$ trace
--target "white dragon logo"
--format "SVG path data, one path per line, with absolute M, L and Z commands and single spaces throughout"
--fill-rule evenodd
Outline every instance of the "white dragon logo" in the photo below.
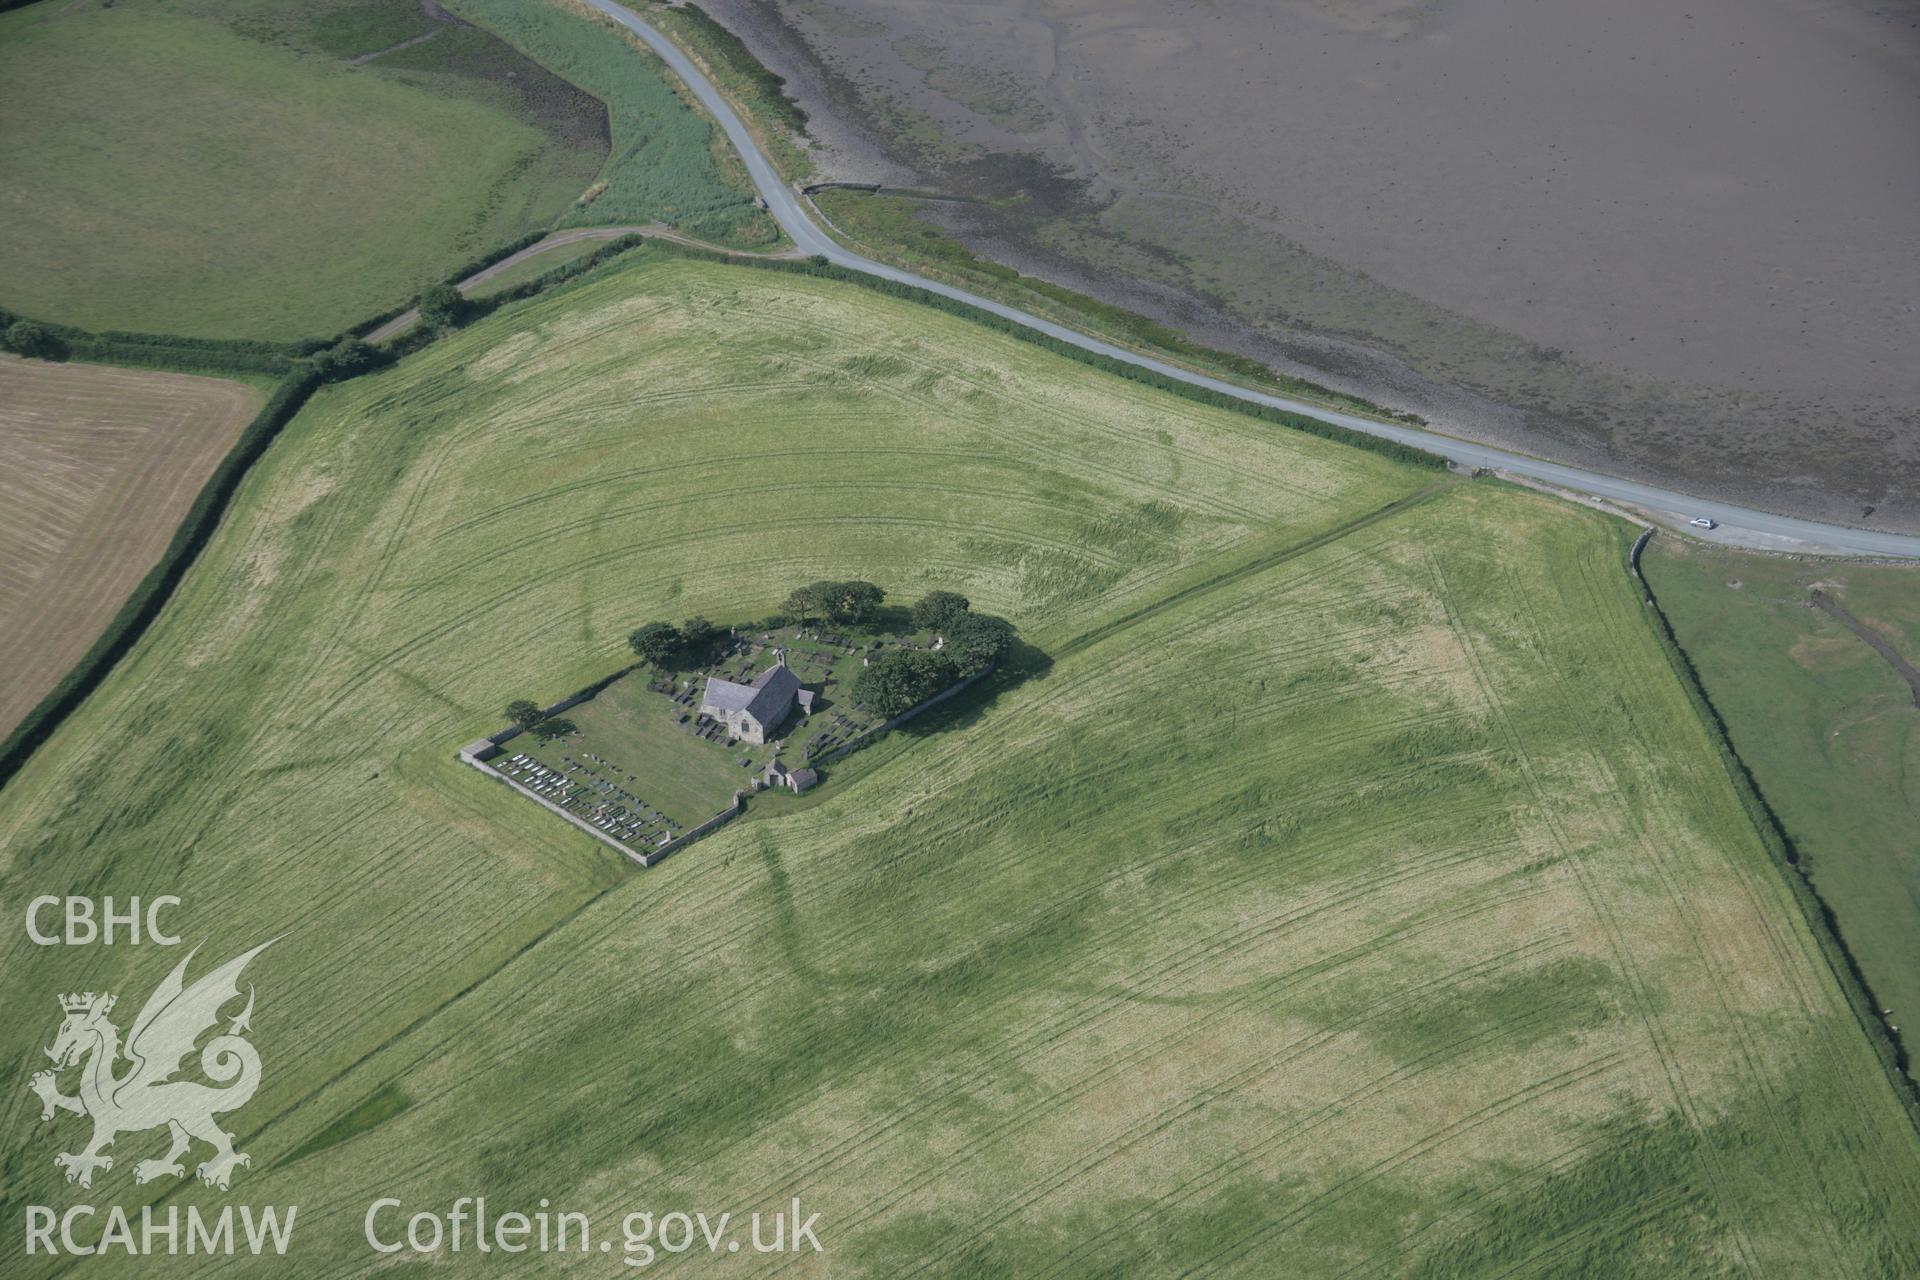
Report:
M 137 1184 L 168 1175 L 184 1177 L 181 1161 L 195 1138 L 214 1146 L 214 1153 L 196 1169 L 205 1184 L 226 1190 L 236 1167 L 251 1164 L 250 1157 L 233 1149 L 232 1138 L 213 1117 L 239 1108 L 252 1098 L 260 1081 L 260 1055 L 242 1033 L 249 1031 L 255 998 L 249 986 L 246 1008 L 200 1050 L 200 1070 L 224 1088 L 173 1078 L 201 1035 L 220 1021 L 220 1008 L 239 996 L 238 979 L 244 967 L 277 939 L 256 947 L 185 987 L 183 980 L 192 952 L 162 981 L 136 1016 L 123 1050 L 118 1029 L 108 1018 L 117 998 L 91 992 L 60 997 L 65 1017 L 53 1045 L 45 1051 L 56 1066 L 33 1076 L 29 1087 L 43 1101 L 42 1122 L 62 1111 L 88 1116 L 94 1123 L 93 1137 L 82 1152 L 55 1155 L 55 1164 L 66 1169 L 66 1181 L 90 1188 L 95 1170 L 112 1170 L 113 1158 L 100 1153 L 121 1133 L 168 1126 L 173 1144 L 163 1158 L 141 1160 L 134 1169 Z M 77 1097 L 59 1093 L 56 1074 L 85 1060 Z M 114 1066 L 123 1055 L 132 1066 L 116 1077 Z

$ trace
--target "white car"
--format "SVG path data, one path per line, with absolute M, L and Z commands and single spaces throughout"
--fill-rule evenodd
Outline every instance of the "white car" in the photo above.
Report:
M 1702 516 L 1694 518 L 1689 522 L 1691 526 L 1703 529 L 1710 530 L 1717 528 L 1717 522 L 1710 518 Z

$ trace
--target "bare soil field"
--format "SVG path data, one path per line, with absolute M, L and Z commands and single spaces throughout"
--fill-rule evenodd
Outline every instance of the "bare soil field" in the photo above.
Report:
M 925 213 L 988 255 L 1185 326 L 1198 338 L 1430 419 L 1441 429 L 1781 511 L 1878 527 L 1920 529 L 1920 257 L 1919 38 L 1909 7 L 1834 0 L 1497 4 L 1489 0 L 1231 0 L 1210 4 L 1043 0 L 961 5 L 868 0 L 717 0 L 709 7 L 790 83 L 823 146 L 821 175 L 939 188 L 985 202 L 928 204 Z
M 265 398 L 245 383 L 205 376 L 34 361 L 0 355 L 0 653 L 6 654 L 7 678 L 0 682 L 0 738 L 10 731 L 84 654 L 138 581 L 153 567 L 197 493 Z

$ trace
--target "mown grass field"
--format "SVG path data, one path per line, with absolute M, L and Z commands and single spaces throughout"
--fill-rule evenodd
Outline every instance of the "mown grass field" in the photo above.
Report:
M 0 15 L 0 77 L 10 89 L 0 110 L 0 155 L 9 250 L 0 263 L 0 302 L 22 313 L 90 328 L 287 339 L 327 334 L 392 305 L 496 245 L 550 222 L 591 184 L 606 155 L 604 111 L 481 31 L 423 22 L 419 5 L 399 0 L 332 0 L 291 9 L 237 0 L 193 0 L 111 5 L 83 0 L 75 4 L 38 4 Z M 424 25 L 434 40 L 358 67 L 348 62 Z
M 198 492 L 265 399 L 262 387 L 224 378 L 78 364 L 55 364 L 0 354 L 0 647 L 7 673 L 0 681 L 0 738 L 5 738 L 93 644 L 138 581 L 154 566 Z
M 442 1211 L 459 1194 L 531 1210 L 542 1196 L 613 1226 L 626 1210 L 769 1211 L 800 1195 L 828 1251 L 784 1266 L 744 1252 L 723 1265 L 738 1275 L 1889 1276 L 1920 1269 L 1920 1144 L 1721 770 L 1628 585 L 1614 525 L 1536 494 L 1419 471 L 1110 378 L 951 317 L 827 281 L 641 254 L 577 285 L 503 310 L 387 371 L 321 392 L 248 479 L 223 529 L 140 648 L 0 796 L 0 910 L 40 892 L 180 893 L 184 926 L 223 955 L 288 930 L 252 971 L 266 1085 L 230 1123 L 255 1159 L 235 1197 L 301 1207 L 290 1274 L 360 1274 L 373 1265 L 360 1223 L 376 1196 Z M 528 688 L 579 687 L 620 663 L 625 632 L 644 617 L 764 615 L 796 580 L 866 577 L 902 598 L 944 586 L 1011 620 L 1042 658 L 847 762 L 826 794 L 750 815 L 644 874 L 453 757 Z M 11 931 L 0 944 L 0 1042 L 22 1080 L 72 988 L 144 993 L 175 957 L 132 947 L 48 954 Z M 33 1098 L 15 1089 L 0 1112 L 10 1202 L 69 1204 L 50 1159 L 75 1126 L 41 1130 Z M 142 1202 L 122 1165 L 88 1195 Z M 201 1259 L 151 1259 L 142 1274 L 201 1275 Z M 696 1255 L 658 1263 L 676 1275 L 721 1271 Z M 9 1257 L 8 1274 L 45 1275 L 49 1260 Z M 492 1256 L 503 1275 L 562 1265 Z M 169 1203 L 215 1203 L 195 1185 Z
M 1739 751 L 1808 866 L 1813 883 L 1840 919 L 1841 930 L 1883 1007 L 1891 1008 L 1909 1046 L 1920 1041 L 1920 832 L 1920 715 L 1913 692 L 1884 660 L 1836 618 L 1807 604 L 1816 585 L 1914 662 L 1920 662 L 1920 573 L 1908 568 L 1799 561 L 1722 551 L 1668 539 L 1655 539 L 1642 567 Z
M 563 772 L 568 761 L 588 751 L 611 764 L 593 764 L 594 773 L 614 780 L 685 827 L 694 827 L 730 805 L 735 790 L 749 787 L 754 774 L 737 763 L 751 748 L 733 751 L 699 739 L 677 725 L 673 714 L 681 711 L 664 695 L 648 690 L 646 673 L 633 673 L 590 700 L 563 713 L 579 732 L 547 742 L 527 733 L 514 738 L 504 756 L 524 751 L 549 767 Z

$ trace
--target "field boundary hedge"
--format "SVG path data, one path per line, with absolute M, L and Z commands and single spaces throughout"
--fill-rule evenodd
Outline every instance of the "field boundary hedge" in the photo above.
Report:
M 1641 591 L 1653 634 L 1712 740 L 1741 805 L 1776 867 L 1780 870 L 1848 1004 L 1886 1074 L 1909 1121 L 1920 1131 L 1920 1088 L 1909 1074 L 1911 1063 L 1904 1046 L 1881 1019 L 1868 980 L 1845 941 L 1836 916 L 1802 870 L 1797 849 L 1733 745 L 1724 722 L 1639 566 L 1640 554 L 1655 531 L 1641 532 L 1626 555 L 1628 567 Z
M 214 530 L 241 478 L 325 378 L 301 359 L 305 344 L 115 333 L 95 334 L 68 326 L 42 325 L 73 353 L 119 362 L 288 374 L 201 491 L 158 564 L 143 579 L 83 658 L 0 744 L 0 787 L 5 787 L 38 745 L 96 688 L 157 615 Z M 526 282 L 473 303 L 474 318 L 573 281 L 638 247 L 692 260 L 829 279 L 934 308 L 1107 373 L 1208 405 L 1419 467 L 1446 469 L 1444 457 L 1297 413 L 1275 409 L 1201 387 L 1051 337 L 1028 326 L 930 291 L 817 260 L 743 256 L 630 234 Z M 439 332 L 423 324 L 385 348 L 395 360 L 434 342 Z M 493 251 L 455 278 L 462 278 L 543 238 L 545 234 Z M 348 335 L 362 333 L 391 317 L 377 317 L 346 329 Z
M 1449 464 L 1441 455 L 1334 424 L 1306 414 L 1272 408 L 1230 394 L 1214 391 L 1057 339 L 1026 325 L 931 291 L 814 259 L 739 257 L 665 240 L 650 242 L 663 252 L 696 260 L 830 279 L 863 287 L 886 296 L 921 304 L 975 323 L 1107 373 L 1213 407 L 1228 410 L 1333 442 L 1368 451 L 1414 466 L 1445 470 Z
M 143 577 L 88 651 L 0 744 L 0 788 L 10 782 L 38 746 L 96 689 L 157 617 L 218 526 L 240 481 L 323 380 L 316 372 L 301 369 L 284 379 L 236 440 L 195 499 L 156 565 Z
M 0 310 L 0 329 L 18 320 L 39 328 L 49 341 L 47 352 L 21 352 L 31 358 L 61 360 L 75 357 L 93 362 L 215 372 L 289 373 L 299 350 L 295 344 L 253 339 L 214 339 L 180 335 L 110 331 L 97 332 Z M 0 349 L 8 349 L 1 340 Z
M 1307 414 L 1273 408 L 1233 395 L 1204 388 L 1052 337 L 1026 325 L 917 286 L 906 285 L 864 272 L 813 260 L 733 254 L 665 239 L 631 234 L 613 239 L 595 252 L 563 264 L 531 280 L 470 303 L 475 319 L 511 302 L 523 300 L 570 281 L 635 248 L 645 246 L 661 253 L 698 261 L 809 276 L 856 285 L 890 297 L 919 304 L 962 318 L 1103 372 L 1204 404 L 1423 468 L 1445 470 L 1451 464 L 1438 454 L 1341 426 Z M 424 326 L 388 345 L 394 356 L 409 354 L 433 339 Z

